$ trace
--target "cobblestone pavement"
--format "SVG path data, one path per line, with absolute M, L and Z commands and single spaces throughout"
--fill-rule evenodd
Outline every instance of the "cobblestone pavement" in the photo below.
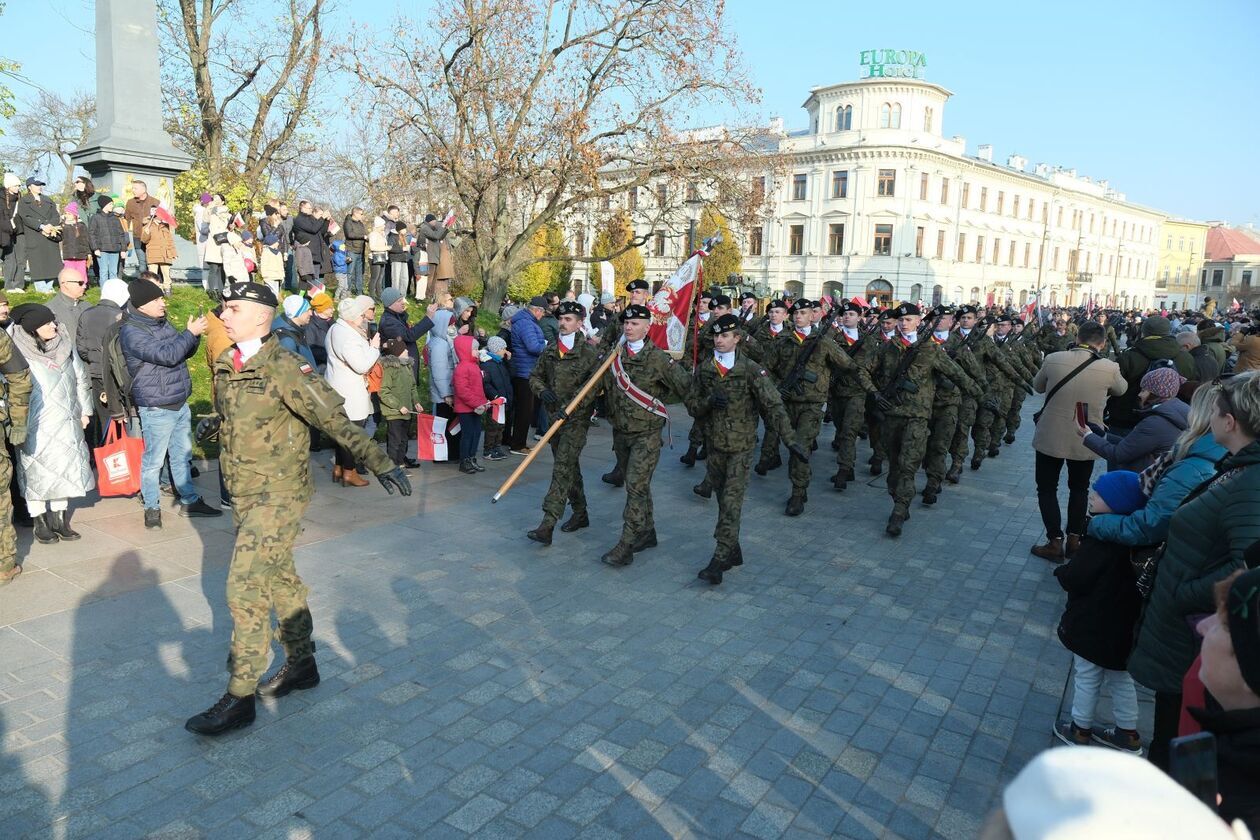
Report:
M 694 578 L 709 557 L 716 507 L 690 493 L 703 471 L 678 464 L 679 449 L 665 449 L 654 487 L 660 544 L 620 571 L 598 563 L 619 528 L 622 493 L 598 481 L 612 461 L 607 425 L 593 430 L 583 461 L 594 526 L 541 548 L 523 537 L 537 522 L 549 455 L 497 506 L 488 499 L 515 459 L 468 478 L 447 465 L 425 465 L 412 499 L 332 486 L 324 462 L 298 554 L 299 571 L 311 587 L 322 685 L 261 706 L 255 726 L 216 740 L 194 738 L 181 723 L 221 695 L 230 623 L 222 595 L 232 535 L 230 519 L 190 521 L 167 512 L 165 530 L 147 533 L 134 500 L 108 500 L 73 514 L 82 542 L 32 547 L 23 532 L 26 574 L 0 592 L 0 836 L 335 837 L 363 836 L 594 837 L 973 837 L 1003 786 L 1033 754 L 1046 747 L 1070 659 L 1054 637 L 1062 596 L 1046 564 L 1027 553 L 1041 531 L 1032 486 L 1031 421 L 1017 443 L 945 493 L 934 510 L 915 505 L 903 539 L 882 535 L 890 504 L 880 478 L 837 495 L 826 482 L 835 468 L 825 425 L 806 514 L 785 518 L 786 469 L 751 479 L 743 539 L 745 564 L 715 588 Z

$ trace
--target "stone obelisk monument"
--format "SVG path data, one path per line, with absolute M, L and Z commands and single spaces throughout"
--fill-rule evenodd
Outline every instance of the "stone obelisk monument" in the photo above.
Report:
M 162 104 L 155 0 L 96 0 L 97 126 L 81 146 L 70 155 L 73 162 L 88 171 L 99 192 L 117 194 L 122 202 L 131 197 L 131 182 L 136 179 L 144 181 L 149 191 L 174 212 L 174 177 L 190 168 L 191 157 L 175 147 L 162 125 Z M 185 262 L 186 243 L 181 243 L 180 262 Z M 192 264 L 196 264 L 196 252 L 192 249 Z

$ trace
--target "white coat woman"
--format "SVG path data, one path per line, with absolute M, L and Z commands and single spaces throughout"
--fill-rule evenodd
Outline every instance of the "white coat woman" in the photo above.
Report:
M 93 411 L 90 381 L 86 369 L 74 350 L 65 327 L 57 323 L 51 310 L 41 304 L 29 303 L 13 308 L 11 336 L 30 367 L 33 386 L 29 404 L 28 431 L 25 441 L 17 450 L 17 474 L 20 488 L 34 522 L 34 537 L 41 543 L 78 540 L 81 536 L 68 526 L 69 499 L 85 497 L 94 484 L 88 453 L 83 434 Z
M 368 386 L 368 375 L 379 359 L 379 335 L 368 338 L 368 325 L 374 318 L 375 302 L 365 294 L 343 299 L 338 308 L 338 320 L 330 327 L 326 340 L 327 364 L 324 378 L 343 398 L 345 413 L 351 421 L 362 427 L 372 412 L 372 404 Z M 357 473 L 355 459 L 350 452 L 337 446 L 333 480 L 346 486 L 366 487 L 369 482 Z

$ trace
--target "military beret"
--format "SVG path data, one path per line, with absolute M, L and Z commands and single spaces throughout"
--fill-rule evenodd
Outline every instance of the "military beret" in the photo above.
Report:
M 807 310 L 812 310 L 814 306 L 813 302 L 807 298 L 803 297 L 794 301 L 790 308 L 790 312 L 794 313 L 798 311 Z
M 748 300 L 757 300 L 756 296 L 753 292 L 749 291 L 745 291 L 740 294 L 739 298 L 741 302 Z
M 711 306 L 723 306 L 729 308 L 732 306 L 732 301 L 730 297 L 724 294 L 718 294 L 713 296 Z
M 898 318 L 909 316 L 920 316 L 922 313 L 918 306 L 912 303 L 904 302 L 891 311 L 891 317 Z
M 639 290 L 647 290 L 650 288 L 647 282 L 641 279 L 636 279 L 638 280 L 631 281 L 626 287 L 627 292 L 631 292 Z
M 786 310 L 788 307 L 787 303 L 781 299 L 775 299 L 770 301 L 768 308 L 768 310 L 778 309 L 782 309 Z
M 898 316 L 895 309 L 891 308 L 879 311 L 879 320 L 895 320 Z
M 822 299 L 815 299 L 812 303 L 812 309 L 824 309 L 824 304 Z
M 713 289 L 703 289 L 699 294 L 700 299 L 708 300 L 712 300 L 716 293 Z
M 960 317 L 966 315 L 978 315 L 978 308 L 973 305 L 967 304 L 958 307 L 956 313 Z
M 955 307 L 949 304 L 939 304 L 930 311 L 929 316 L 936 318 L 956 314 Z
M 556 316 L 569 315 L 575 315 L 580 318 L 584 318 L 586 313 L 583 306 L 575 301 L 564 300 L 558 305 L 556 311 Z
M 839 313 L 843 314 L 849 312 L 861 314 L 863 313 L 863 308 L 858 304 L 850 300 L 842 303 L 838 308 Z
M 239 282 L 231 284 L 224 291 L 222 297 L 224 302 L 236 300 L 247 300 L 266 306 L 274 308 L 278 306 L 278 301 L 274 292 L 266 285 L 250 282 Z
M 736 331 L 739 327 L 740 323 L 738 318 L 733 314 L 727 313 L 714 320 L 710 327 L 712 331 L 715 335 Z
M 1005 323 L 1013 323 L 1013 316 L 1009 313 L 1003 312 L 998 314 L 994 318 L 994 322 L 998 324 Z
M 621 322 L 633 319 L 637 319 L 650 320 L 651 314 L 647 307 L 639 304 L 632 304 L 627 306 L 621 315 Z

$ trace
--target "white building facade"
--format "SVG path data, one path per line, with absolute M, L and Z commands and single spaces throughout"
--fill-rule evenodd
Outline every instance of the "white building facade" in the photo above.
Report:
M 766 190 L 765 214 L 758 223 L 735 231 L 743 256 L 741 286 L 812 297 L 829 294 L 936 303 L 993 302 L 1021 306 L 1040 289 L 1043 305 L 1081 305 L 1091 297 L 1099 306 L 1142 307 L 1154 304 L 1159 228 L 1165 214 L 1129 203 L 1106 183 L 1040 164 L 1030 169 L 1026 160 L 1012 154 L 1005 165 L 994 163 L 989 145 L 968 156 L 964 137 L 944 137 L 942 130 L 949 90 L 918 79 L 876 78 L 813 89 L 803 106 L 810 117 L 808 130 L 781 134 L 778 149 L 785 163 L 754 181 L 754 190 Z M 645 249 L 645 277 L 657 282 L 675 269 L 686 246 L 686 232 L 637 230 L 649 238 Z M 573 277 L 583 287 L 587 267 L 578 266 Z M 593 242 L 592 218 L 580 236 Z

